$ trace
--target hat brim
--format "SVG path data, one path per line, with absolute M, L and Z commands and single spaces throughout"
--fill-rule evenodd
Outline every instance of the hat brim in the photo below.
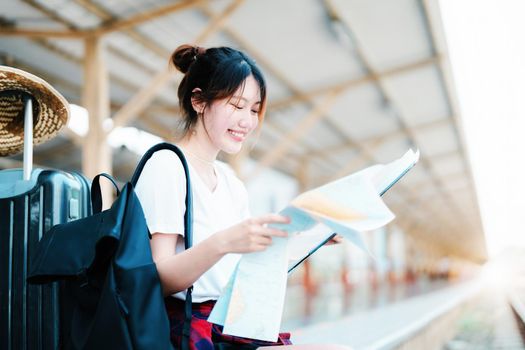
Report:
M 32 116 L 35 122 L 33 126 L 33 146 L 42 143 L 56 136 L 61 129 L 67 124 L 70 114 L 69 105 L 67 101 L 60 93 L 44 80 L 34 75 L 16 68 L 4 66 L 0 66 L 0 93 L 14 93 L 19 92 L 30 95 L 37 106 L 34 109 L 38 115 Z M 23 149 L 24 140 L 23 123 L 23 103 L 12 97 L 0 99 L 0 156 L 8 156 L 21 152 Z

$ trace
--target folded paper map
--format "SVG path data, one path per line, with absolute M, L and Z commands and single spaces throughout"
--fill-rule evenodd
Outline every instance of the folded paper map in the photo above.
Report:
M 329 236 L 336 232 L 363 250 L 369 251 L 360 232 L 378 229 L 393 220 L 394 216 L 380 197 L 384 193 L 415 165 L 419 158 L 419 151 L 415 152 L 409 150 L 402 158 L 385 165 L 376 165 L 301 194 L 279 213 L 291 218 L 290 224 L 277 224 L 272 226 L 289 232 L 288 238 L 273 238 L 273 244 L 264 251 L 243 255 L 207 321 L 225 326 L 222 331 L 226 334 L 268 341 L 277 341 L 281 322 L 286 289 L 287 272 L 291 264 L 300 261 L 317 249 Z

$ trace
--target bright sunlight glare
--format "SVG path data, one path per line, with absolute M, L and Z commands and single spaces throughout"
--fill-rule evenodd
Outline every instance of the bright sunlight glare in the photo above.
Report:
M 525 177 L 525 138 L 523 134 L 525 129 L 525 42 L 522 37 L 525 32 L 525 1 L 517 0 L 440 0 L 443 21 L 460 108 L 460 118 L 475 182 L 489 255 L 493 257 L 508 247 L 525 246 L 525 235 L 521 221 L 525 213 L 525 198 L 523 188 Z

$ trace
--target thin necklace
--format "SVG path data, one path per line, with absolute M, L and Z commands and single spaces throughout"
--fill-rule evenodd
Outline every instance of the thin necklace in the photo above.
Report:
M 188 151 L 190 150 L 185 149 L 185 152 L 191 156 L 195 158 L 195 159 L 212 166 L 214 165 L 214 161 L 210 161 L 202 158 L 198 156 L 192 152 Z

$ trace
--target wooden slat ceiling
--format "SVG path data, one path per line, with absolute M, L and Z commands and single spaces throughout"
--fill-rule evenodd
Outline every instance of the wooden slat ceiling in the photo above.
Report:
M 116 126 L 133 125 L 170 140 L 178 122 L 176 88 L 181 76 L 167 70 L 167 61 L 171 50 L 182 43 L 199 43 L 204 46 L 230 45 L 245 50 L 260 64 L 266 75 L 269 87 L 269 109 L 261 135 L 248 156 L 258 162 L 251 173 L 241 175 L 248 181 L 267 165 L 303 180 L 305 187 L 311 187 L 375 163 L 390 161 L 400 156 L 411 146 L 421 149 L 421 162 L 385 198 L 400 218 L 395 222 L 410 234 L 431 242 L 446 253 L 477 261 L 486 259 L 485 243 L 468 158 L 464 147 L 459 114 L 437 5 L 435 0 L 225 0 L 203 1 L 125 0 L 57 0 L 51 1 L 13 0 L 4 5 L 0 17 L 0 63 L 14 66 L 41 76 L 55 86 L 71 102 L 81 105 L 84 39 L 94 35 L 104 35 L 106 64 L 109 72 L 112 117 Z M 35 161 L 41 165 L 70 170 L 79 170 L 82 139 L 65 131 L 60 137 L 36 148 Z M 137 158 L 126 150 L 116 150 L 113 155 L 114 174 L 126 180 Z M 1 160 L 0 167 L 16 164 L 19 156 Z

